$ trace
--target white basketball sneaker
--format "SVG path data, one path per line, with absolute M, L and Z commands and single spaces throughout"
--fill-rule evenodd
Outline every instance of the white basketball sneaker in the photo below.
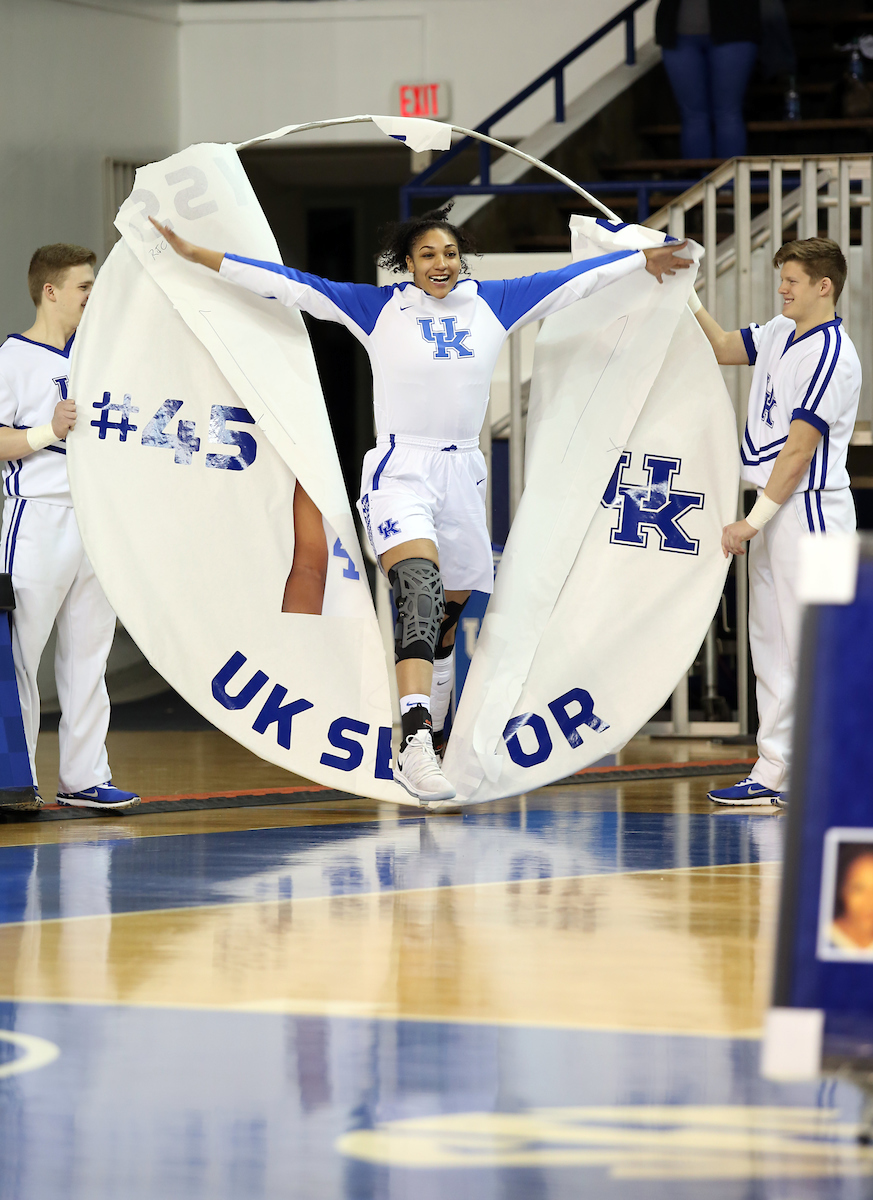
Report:
M 432 805 L 451 800 L 456 796 L 456 791 L 442 771 L 434 750 L 432 735 L 429 728 L 422 728 L 409 737 L 398 754 L 393 777 L 417 802 L 420 806 L 430 809 Z

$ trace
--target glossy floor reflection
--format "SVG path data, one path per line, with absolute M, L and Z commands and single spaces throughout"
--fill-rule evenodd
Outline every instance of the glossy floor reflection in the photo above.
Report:
M 777 1087 L 759 1079 L 757 1037 L 769 990 L 783 820 L 777 811 L 713 811 L 704 796 L 711 779 L 557 787 L 453 817 L 419 817 L 365 801 L 0 827 L 0 1200 L 518 1200 L 698 1200 L 859 1200 L 873 1193 L 873 1154 L 853 1142 L 860 1097 L 847 1085 Z M 664 749 L 650 743 L 631 749 L 636 761 L 655 762 Z M 684 757 L 719 757 L 691 746 Z

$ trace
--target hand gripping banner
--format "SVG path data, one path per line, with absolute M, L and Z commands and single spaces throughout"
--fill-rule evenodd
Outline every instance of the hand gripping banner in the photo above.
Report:
M 196 243 L 279 262 L 275 241 L 233 146 L 199 145 L 138 171 L 134 189 L 115 222 L 123 237 L 100 272 L 75 344 L 71 378 L 81 417 L 69 440 L 68 463 L 77 516 L 87 551 L 116 611 L 150 662 L 195 707 L 219 728 L 265 759 L 328 786 L 402 804 L 408 797 L 392 780 L 389 687 L 383 646 L 305 326 L 297 311 L 226 284 L 213 273 L 177 259 L 146 219 L 150 214 Z M 624 744 L 663 702 L 695 655 L 717 603 L 726 567 L 719 548 L 720 529 L 734 514 L 738 468 L 733 414 L 712 355 L 685 304 L 694 272 L 663 286 L 640 272 L 547 320 L 538 341 L 528 434 L 526 485 L 449 745 L 446 769 L 462 800 L 478 801 L 516 794 L 568 774 Z M 574 218 L 574 252 L 578 258 L 663 241 L 651 231 Z M 432 122 L 355 116 L 312 126 L 369 121 L 415 148 L 446 148 L 451 130 Z M 304 551 L 315 543 L 329 563 L 323 595 L 307 593 Z
M 721 595 L 728 564 L 720 549 L 722 527 L 734 519 L 739 473 L 735 418 L 715 357 L 686 303 L 696 273 L 691 269 L 662 287 L 652 276 L 627 278 L 545 320 L 537 341 L 528 422 L 524 493 L 510 532 L 448 746 L 444 771 L 468 802 L 515 795 L 571 774 L 622 747 L 664 703 L 696 656 Z M 574 259 L 662 243 L 663 236 L 645 228 L 574 216 L 571 222 Z

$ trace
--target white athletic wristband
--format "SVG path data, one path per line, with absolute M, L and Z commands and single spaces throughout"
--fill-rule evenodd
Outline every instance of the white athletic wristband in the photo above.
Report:
M 31 449 L 35 451 L 45 448 L 52 444 L 61 440 L 55 433 L 50 423 L 36 427 L 27 430 L 26 435 L 27 441 Z
M 688 306 L 695 315 L 702 306 L 702 303 L 695 288 L 692 288 L 688 300 Z
M 760 531 L 782 506 L 762 493 L 760 493 L 752 509 L 746 518 L 747 523 L 757 530 Z

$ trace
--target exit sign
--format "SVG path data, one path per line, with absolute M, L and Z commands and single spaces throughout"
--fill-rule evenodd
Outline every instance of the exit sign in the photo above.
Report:
M 444 81 L 431 82 L 397 83 L 393 88 L 393 110 L 395 114 L 404 117 L 439 119 L 448 119 L 450 115 L 450 88 L 448 83 Z

